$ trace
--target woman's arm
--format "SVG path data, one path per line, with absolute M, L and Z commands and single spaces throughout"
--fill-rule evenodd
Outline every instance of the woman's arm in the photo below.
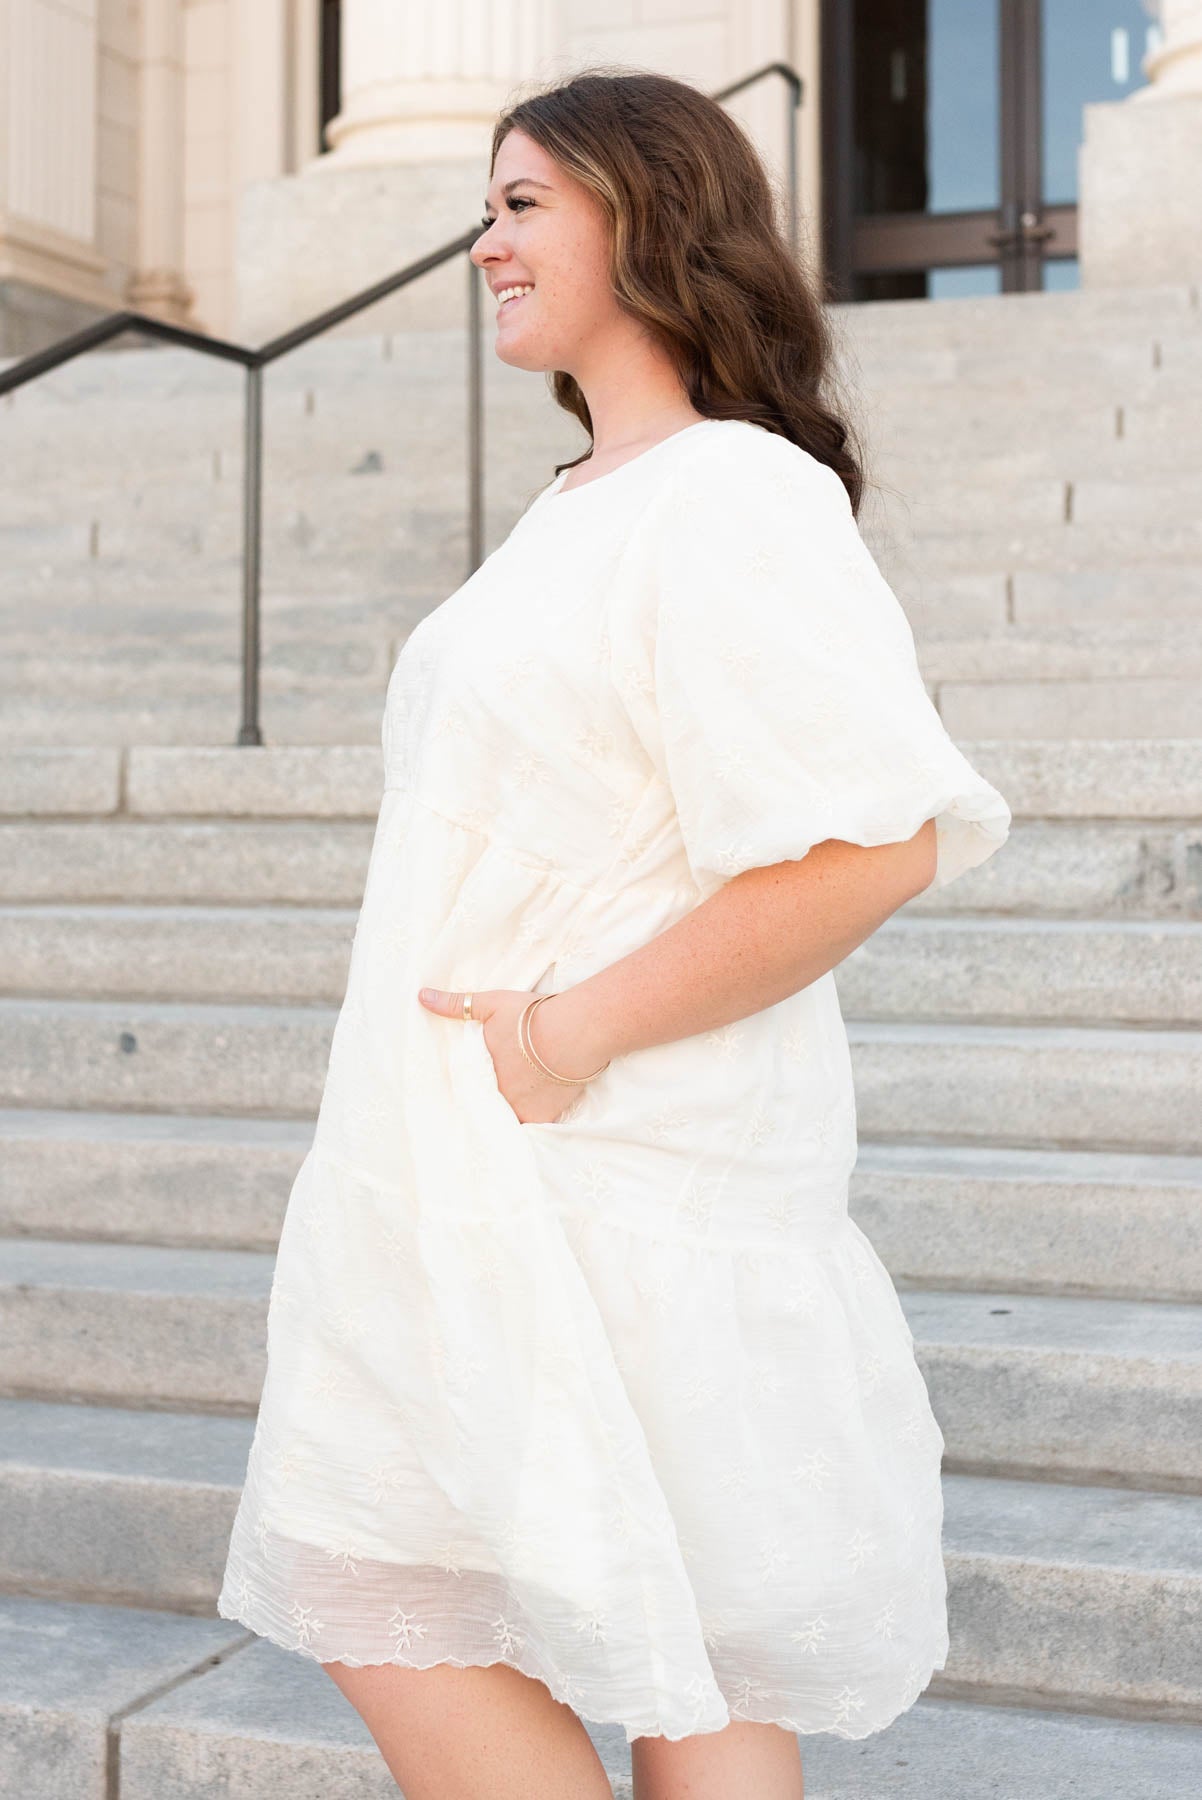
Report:
M 560 1074 L 580 1077 L 614 1056 L 720 1027 L 791 996 L 837 965 L 909 899 L 929 885 L 936 872 L 936 823 L 931 817 L 910 840 L 866 847 L 832 838 L 814 846 L 803 859 L 744 870 L 682 918 L 637 949 L 545 1002 L 531 1019 L 531 1035 L 540 1056 Z

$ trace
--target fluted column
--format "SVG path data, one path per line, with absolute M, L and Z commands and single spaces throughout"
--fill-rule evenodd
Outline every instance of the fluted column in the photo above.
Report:
M 98 0 L 0 0 L 0 354 L 21 354 L 82 323 L 112 299 L 103 284 L 107 264 L 97 248 L 97 140 Z
M 1147 10 L 1156 13 L 1160 38 L 1143 61 L 1148 83 L 1122 101 L 1086 105 L 1079 163 L 1079 261 L 1081 284 L 1087 287 L 1187 283 L 1202 278 L 1202 30 L 1202 0 L 1161 0 Z
M 184 81 L 183 0 L 141 0 L 141 36 L 138 80 L 139 122 L 137 213 L 137 268 L 129 283 L 127 293 L 131 306 L 173 322 L 186 320 L 193 295 L 184 278 L 184 150 L 182 125 Z
M 342 0 L 341 108 L 326 130 L 332 148 L 282 180 L 250 182 L 241 194 L 238 227 L 238 318 L 240 334 L 253 341 L 273 335 L 402 267 L 467 229 L 479 215 L 487 182 L 491 139 L 497 116 L 525 92 L 555 76 L 560 0 Z M 342 328 L 348 331 L 444 328 L 464 315 L 467 266 L 455 258 Z
M 433 7 L 428 0 L 344 0 L 341 110 L 327 128 L 331 165 L 405 163 L 470 158 L 486 154 L 494 119 L 517 82 L 539 67 L 551 47 L 553 0 L 441 0 Z

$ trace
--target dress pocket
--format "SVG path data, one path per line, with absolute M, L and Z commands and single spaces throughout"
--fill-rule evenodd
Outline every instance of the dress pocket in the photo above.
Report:
M 491 1052 L 485 1039 L 483 1022 L 472 1019 L 463 1020 L 463 1027 L 475 1041 L 471 1048 L 474 1057 L 482 1066 L 483 1078 L 496 1103 L 503 1107 L 510 1120 L 524 1131 L 555 1130 L 577 1114 L 586 1095 L 587 1087 L 575 1090 L 563 1112 L 553 1121 L 521 1121 L 499 1086 Z

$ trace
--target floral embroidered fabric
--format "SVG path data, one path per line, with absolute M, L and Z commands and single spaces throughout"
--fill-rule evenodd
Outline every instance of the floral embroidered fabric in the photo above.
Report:
M 500 1091 L 481 1025 L 427 1013 L 416 989 L 559 991 L 642 945 L 743 869 L 793 857 L 831 836 L 867 846 L 910 837 L 929 816 L 938 822 L 938 888 L 986 858 L 1007 838 L 1010 809 L 951 742 L 922 684 L 907 618 L 862 541 L 839 478 L 796 445 L 745 420 L 696 424 L 579 488 L 544 487 L 498 550 L 411 633 L 393 670 L 383 719 L 384 797 L 314 1139 L 294 1184 L 282 1230 L 268 1312 L 267 1373 L 217 1610 L 279 1644 L 323 1662 L 513 1664 L 591 1721 L 676 1739 L 745 1718 L 859 1739 L 891 1723 L 945 1663 L 947 1632 L 940 1465 L 943 1443 L 891 1278 L 846 1208 L 857 1137 L 850 1054 L 832 975 L 727 1027 L 618 1057 L 550 1124 L 522 1124 Z

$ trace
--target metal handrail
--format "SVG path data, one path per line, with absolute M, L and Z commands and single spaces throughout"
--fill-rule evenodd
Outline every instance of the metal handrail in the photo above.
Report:
M 270 364 L 472 247 L 482 230 L 475 225 L 451 241 L 256 349 L 172 324 L 151 315 L 127 310 L 111 314 L 0 371 L 0 396 L 129 331 L 240 365 L 245 370 L 242 535 L 242 711 L 236 744 L 262 745 L 260 724 L 262 467 L 263 463 L 262 370 Z M 468 260 L 468 575 L 481 564 L 483 551 L 483 389 L 480 342 L 482 317 L 480 287 L 470 256 Z M 772 74 L 786 81 L 786 122 L 790 245 L 795 254 L 798 246 L 798 165 L 797 118 L 803 95 L 802 79 L 790 65 L 775 60 L 709 95 L 721 102 Z

